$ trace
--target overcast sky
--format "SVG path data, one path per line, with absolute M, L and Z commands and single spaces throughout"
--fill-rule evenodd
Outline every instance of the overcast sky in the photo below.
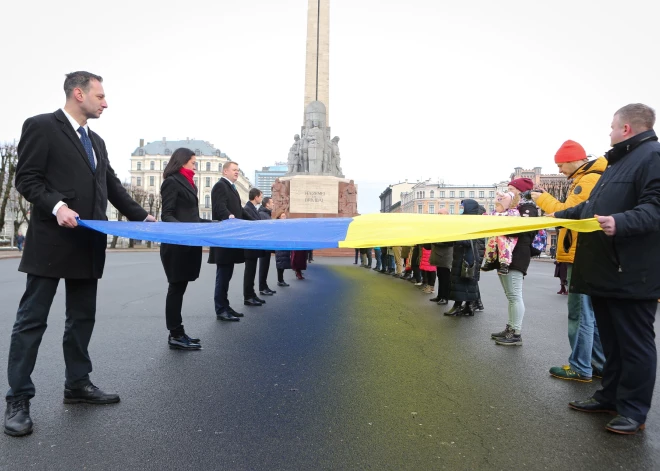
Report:
M 379 195 L 390 182 L 431 178 L 450 184 L 486 184 L 506 179 L 514 167 L 542 167 L 546 173 L 555 172 L 554 153 L 565 139 L 578 140 L 589 153 L 600 155 L 609 148 L 609 128 L 613 111 L 633 101 L 660 108 L 660 90 L 658 58 L 660 1 L 583 0 L 540 2 L 525 0 L 475 0 L 468 2 L 429 0 L 332 0 L 330 27 L 330 98 L 332 135 L 339 135 L 343 172 L 359 184 L 359 210 L 363 213 L 379 211 Z M 126 1 L 70 3 L 37 0 L 29 2 L 1 2 L 3 72 L 0 76 L 0 142 L 19 138 L 23 119 L 62 107 L 64 73 L 84 69 L 103 76 L 109 107 L 91 127 L 106 140 L 112 165 L 123 180 L 128 177 L 129 156 L 143 137 L 147 142 L 188 137 L 207 140 L 236 160 L 254 183 L 254 170 L 284 159 L 302 123 L 307 0 Z

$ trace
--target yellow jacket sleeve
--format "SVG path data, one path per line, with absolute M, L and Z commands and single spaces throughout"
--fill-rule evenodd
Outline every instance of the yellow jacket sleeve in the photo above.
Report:
M 590 194 L 600 177 L 600 174 L 588 174 L 580 178 L 579 185 L 583 190 L 578 194 L 576 194 L 574 189 L 572 189 L 566 200 L 566 202 L 562 203 L 548 193 L 541 194 L 535 203 L 546 213 L 552 213 L 574 207 L 581 203 L 589 198 Z

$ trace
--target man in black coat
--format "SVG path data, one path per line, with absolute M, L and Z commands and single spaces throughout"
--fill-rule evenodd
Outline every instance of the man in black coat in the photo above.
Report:
M 235 264 L 244 262 L 243 249 L 238 249 L 218 247 L 210 247 L 208 263 L 216 264 L 216 278 L 214 300 L 217 319 L 224 321 L 237 321 L 244 315 L 237 312 L 230 307 L 228 296 L 229 284 L 233 274 Z M 212 207 L 212 220 L 223 221 L 234 218 L 243 219 L 243 212 L 239 194 L 235 186 L 239 173 L 239 164 L 228 160 L 223 166 L 223 176 L 214 186 L 211 193 Z
M 272 295 L 276 294 L 276 291 L 272 290 L 268 287 L 267 280 L 271 259 L 272 251 L 263 251 L 263 255 L 259 259 L 259 292 L 263 295 Z M 273 201 L 271 197 L 264 197 L 261 205 L 259 209 L 258 214 L 261 220 L 268 220 L 272 219 Z
M 65 279 L 66 299 L 66 319 L 63 348 L 66 367 L 64 403 L 106 404 L 119 402 L 119 395 L 105 393 L 90 382 L 89 373 L 93 370 L 88 349 L 95 321 L 97 284 L 103 273 L 107 235 L 77 227 L 77 217 L 89 220 L 105 220 L 108 200 L 129 219 L 134 221 L 155 220 L 129 196 L 110 165 L 104 141 L 88 128 L 87 121 L 99 117 L 107 106 L 101 78 L 88 72 L 74 72 L 67 75 L 64 84 L 66 103 L 63 109 L 30 118 L 25 121 L 18 147 L 18 161 L 16 175 L 16 188 L 33 206 L 31 219 L 26 238 L 26 247 L 18 270 L 27 273 L 26 290 L 20 302 L 11 338 L 8 366 L 9 391 L 6 396 L 5 433 L 16 437 L 32 433 L 32 423 L 29 412 L 29 401 L 36 393 L 30 377 L 35 365 L 39 346 L 47 325 L 48 314 L 60 280 Z
M 615 112 L 612 124 L 611 141 L 612 148 L 606 155 L 608 165 L 588 200 L 575 207 L 555 213 L 555 217 L 573 219 L 597 218 L 603 231 L 579 234 L 570 291 L 590 295 L 606 358 L 601 388 L 588 400 L 568 403 L 571 408 L 581 411 L 619 413 L 606 427 L 609 431 L 622 434 L 633 434 L 643 429 L 651 403 L 656 376 L 657 355 L 655 342 L 654 323 L 660 292 L 660 270 L 656 267 L 660 256 L 660 145 L 653 129 L 656 114 L 650 107 L 640 104 L 630 104 Z
M 257 297 L 254 287 L 257 268 L 257 262 L 260 257 L 264 255 L 262 250 L 245 249 L 244 253 L 245 259 L 244 282 L 243 290 L 244 298 L 244 305 L 251 306 L 260 306 L 266 303 L 263 299 Z M 257 205 L 261 204 L 263 196 L 262 192 L 257 188 L 252 188 L 249 193 L 249 200 L 243 208 L 243 220 L 257 221 L 261 219 L 257 209 Z

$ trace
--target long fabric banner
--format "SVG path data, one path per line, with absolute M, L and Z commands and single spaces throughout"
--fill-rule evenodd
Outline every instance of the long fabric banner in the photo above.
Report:
M 601 229 L 595 219 L 569 220 L 541 217 L 534 218 L 461 215 L 385 214 L 371 214 L 349 218 L 324 218 L 248 221 L 233 219 L 215 223 L 162 223 L 83 220 L 79 221 L 80 226 L 107 234 L 133 239 L 182 245 L 275 250 L 309 250 L 327 248 L 355 248 L 389 246 L 411 246 L 416 244 L 465 240 L 524 232 L 560 226 L 580 232 L 593 232 Z

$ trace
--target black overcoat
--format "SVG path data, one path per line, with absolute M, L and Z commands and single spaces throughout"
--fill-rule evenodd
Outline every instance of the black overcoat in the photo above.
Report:
M 245 205 L 243 209 L 243 220 L 257 221 L 262 220 L 257 209 L 251 201 L 248 201 Z M 247 259 L 257 259 L 262 256 L 266 255 L 267 252 L 260 250 L 248 249 L 244 249 L 244 257 Z
M 189 223 L 212 222 L 199 218 L 199 203 L 197 193 L 198 191 L 180 172 L 166 177 L 161 186 L 162 209 L 161 220 L 170 223 L 184 222 Z M 188 281 L 195 281 L 199 276 L 202 259 L 202 247 L 169 244 L 163 243 L 160 248 L 160 257 L 169 283 Z
M 61 227 L 52 212 L 56 204 L 62 201 L 82 219 L 93 220 L 107 220 L 106 211 L 108 201 L 131 221 L 143 221 L 149 214 L 130 197 L 110 165 L 104 140 L 90 129 L 88 133 L 96 155 L 96 168 L 93 172 L 87 155 L 79 137 L 62 110 L 33 117 L 25 121 L 18 147 L 18 162 L 16 172 L 16 190 L 33 205 L 23 255 L 18 269 L 23 272 L 43 277 L 81 279 L 99 279 L 103 275 L 107 235 L 79 227 L 72 229 Z
M 215 221 L 226 221 L 231 214 L 238 219 L 243 219 L 243 212 L 239 194 L 238 192 L 227 179 L 221 178 L 213 187 L 211 196 L 212 202 L 212 219 Z M 216 247 L 210 247 L 208 263 L 224 265 L 244 262 L 244 249 L 239 249 Z
M 480 268 L 485 252 L 485 240 L 482 238 L 473 240 L 472 244 L 467 240 L 458 241 L 454 242 L 451 272 L 451 282 L 449 299 L 459 302 L 477 301 L 480 297 L 478 283 L 480 276 Z M 472 251 L 473 245 L 476 264 L 473 279 L 466 279 L 460 278 L 463 260 L 465 259 L 466 251 Z M 482 214 L 477 202 L 471 199 L 462 200 L 464 208 L 464 214 L 469 215 L 473 215 Z

